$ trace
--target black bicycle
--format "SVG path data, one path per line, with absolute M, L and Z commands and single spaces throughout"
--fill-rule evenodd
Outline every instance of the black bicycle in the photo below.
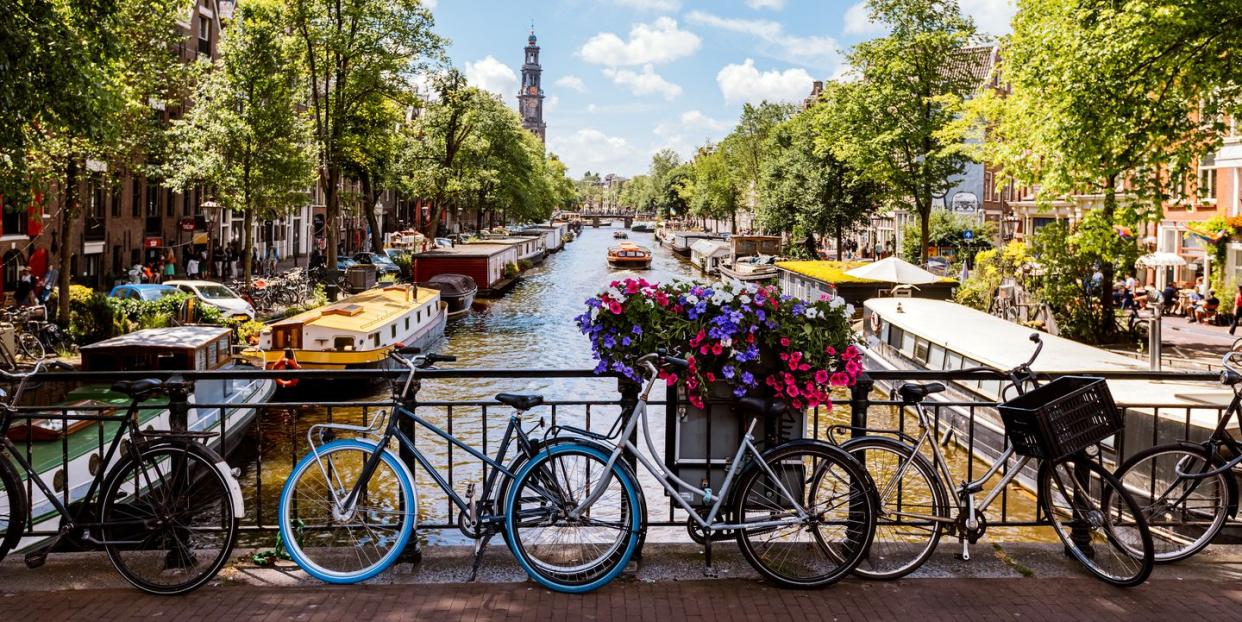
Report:
M 1229 424 L 1242 409 L 1242 375 L 1233 363 L 1242 359 L 1242 352 L 1232 351 L 1222 357 L 1221 384 L 1231 388 L 1234 394 L 1228 407 L 1219 418 L 1211 435 L 1201 442 L 1181 441 L 1157 445 L 1134 454 L 1117 469 L 1116 476 L 1143 510 L 1151 530 L 1156 549 L 1156 562 L 1170 562 L 1189 558 L 1205 548 L 1223 528 L 1228 518 L 1237 515 L 1239 493 L 1233 469 L 1242 463 L 1242 445 L 1230 435 Z M 1152 424 L 1159 428 L 1162 419 L 1154 416 Z M 1175 427 L 1179 434 L 1185 424 L 1178 420 Z M 1242 431 L 1242 417 L 1239 417 L 1239 431 Z
M 48 553 L 62 544 L 104 548 L 117 571 L 134 586 L 151 594 L 170 595 L 192 591 L 213 578 L 227 560 L 237 536 L 239 517 L 244 514 L 240 488 L 223 458 L 201 442 L 214 433 L 141 429 L 138 414 L 142 401 L 168 395 L 170 416 L 176 416 L 194 387 L 190 382 L 149 379 L 117 381 L 111 388 L 132 398 L 126 415 L 64 415 L 61 424 L 67 428 L 70 420 L 88 420 L 115 430 L 106 452 L 68 461 L 56 483 L 63 493 L 57 493 L 40 475 L 26 454 L 7 435 L 14 420 L 25 416 L 16 408 L 28 379 L 42 370 L 41 362 L 29 373 L 0 375 L 19 384 L 12 398 L 6 401 L 0 391 L 0 502 L 1 559 L 13 548 L 30 548 L 24 559 L 29 568 L 41 567 Z M 41 542 L 33 535 L 29 544 L 23 541 L 27 523 L 52 521 L 59 514 L 60 526 L 54 536 Z M 76 499 L 68 493 L 89 476 L 91 481 L 85 495 Z M 33 485 L 29 487 L 19 474 L 23 471 Z

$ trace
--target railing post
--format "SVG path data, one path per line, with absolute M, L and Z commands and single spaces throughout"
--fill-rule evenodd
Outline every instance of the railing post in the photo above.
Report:
M 620 377 L 618 380 L 618 391 L 621 395 L 620 406 L 622 414 L 632 411 L 637 406 L 641 387 L 640 385 L 625 377 Z M 633 473 L 637 474 L 637 460 L 635 456 L 631 454 L 627 454 L 623 456 Z M 636 447 L 638 447 L 638 426 L 635 427 L 629 438 L 630 442 Z
M 187 430 L 189 405 L 188 400 L 189 395 L 193 388 L 193 384 L 184 380 L 180 375 L 169 377 L 168 384 L 178 384 L 177 388 L 168 391 L 169 404 L 168 408 L 170 413 L 169 422 L 170 430 L 176 432 L 183 432 Z
M 868 408 L 870 404 L 870 394 L 874 388 L 874 380 L 864 372 L 857 377 L 855 384 L 850 390 L 851 394 L 850 401 L 851 418 L 850 423 L 851 428 L 850 437 L 853 438 L 864 435 L 863 429 L 867 426 L 868 414 Z M 856 523 L 863 514 L 866 507 L 862 495 L 851 495 L 850 508 L 850 520 L 852 525 Z M 851 537 L 857 537 L 861 539 L 862 533 L 851 526 Z M 865 468 L 864 456 L 857 454 L 853 454 Z M 859 482 L 855 485 L 865 489 L 866 482 Z
M 421 546 L 417 538 L 410 538 L 405 548 L 396 561 L 417 564 L 421 562 L 422 557 Z M 409 417 L 398 417 L 397 409 L 398 404 L 394 402 L 390 417 L 397 417 L 397 429 L 412 442 L 416 440 L 415 422 Z M 416 412 L 417 404 L 417 395 L 421 387 L 421 381 L 417 376 L 410 380 L 409 388 L 404 401 L 401 405 L 413 412 Z M 409 470 L 410 474 L 417 474 L 419 466 L 413 452 L 403 444 L 399 443 L 399 457 Z M 448 468 L 452 469 L 451 463 Z

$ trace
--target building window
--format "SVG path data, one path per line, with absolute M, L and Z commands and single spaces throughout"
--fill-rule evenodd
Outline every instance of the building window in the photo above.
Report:
M 132 178 L 131 199 L 131 203 L 132 217 L 137 218 L 142 215 L 142 209 L 141 205 L 142 193 L 141 180 L 136 176 Z
M 113 183 L 111 186 L 111 215 L 114 217 L 120 217 L 121 209 L 121 184 L 117 183 Z
M 20 209 L 12 200 L 6 198 L 3 203 L 3 218 L 0 224 L 0 235 L 25 235 L 28 230 L 28 221 L 29 219 L 27 210 Z
M 210 55 L 211 51 L 211 20 L 207 16 L 199 14 L 199 20 L 198 43 L 198 52 L 200 56 L 206 55 Z
M 1217 169 L 1212 168 L 1208 169 L 1200 169 L 1198 181 L 1199 191 L 1199 196 L 1202 202 L 1206 204 L 1214 204 L 1216 200 Z
M 175 203 L 174 192 L 170 189 L 166 189 L 165 203 L 167 216 L 171 217 L 175 217 Z

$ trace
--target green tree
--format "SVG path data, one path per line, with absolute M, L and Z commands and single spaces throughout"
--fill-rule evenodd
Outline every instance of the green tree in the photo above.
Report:
M 342 141 L 343 174 L 358 180 L 361 192 L 356 203 L 371 230 L 370 243 L 372 253 L 383 253 L 384 242 L 375 208 L 384 192 L 398 183 L 398 160 L 403 142 L 401 133 L 393 130 L 403 124 L 406 109 L 415 103 L 413 94 L 401 93 L 399 97 L 373 97 L 359 105 L 352 115 Z
M 883 186 L 893 200 L 912 203 L 920 219 L 921 248 L 926 249 L 934 195 L 942 195 L 950 188 L 949 180 L 963 171 L 967 157 L 958 150 L 947 148 L 957 140 L 943 134 L 961 112 L 963 100 L 977 87 L 969 72 L 953 70 L 963 49 L 973 40 L 974 28 L 970 20 L 961 15 L 955 0 L 867 0 L 871 19 L 889 27 L 889 35 L 858 44 L 848 55 L 848 60 L 859 80 L 834 87 L 824 98 L 828 105 L 817 106 L 821 137 L 818 147 L 830 151 L 869 178 Z
M 166 168 L 165 183 L 178 188 L 199 182 L 209 186 L 222 207 L 243 213 L 243 279 L 249 288 L 254 244 L 253 233 L 255 220 L 276 217 L 305 200 L 305 191 L 313 182 L 314 159 L 307 120 L 298 110 L 300 87 L 297 41 L 285 33 L 281 4 L 274 0 L 251 0 L 238 6 L 234 20 L 220 42 L 220 60 L 203 68 L 190 113 L 172 125 L 174 150 Z
M 725 153 L 721 147 L 708 145 L 701 149 L 697 157 L 688 165 L 691 174 L 683 185 L 682 197 L 688 207 L 689 215 L 700 218 L 717 220 L 727 217 L 731 219 L 732 226 L 731 231 L 736 233 L 736 214 L 740 204 L 741 195 L 738 176 L 728 161 Z
M 686 214 L 686 206 L 677 190 L 684 181 L 685 171 L 676 179 L 671 179 L 673 172 L 683 165 L 681 158 L 675 151 L 669 148 L 664 148 L 653 155 L 649 168 L 648 174 L 650 179 L 652 204 L 658 216 L 666 218 Z M 672 210 L 678 210 L 677 214 Z
M 413 92 L 411 78 L 432 61 L 441 59 L 444 41 L 432 32 L 433 18 L 418 0 L 286 0 L 289 30 L 299 39 L 303 65 L 306 69 L 313 137 L 317 156 L 317 177 L 325 195 L 328 266 L 335 266 L 340 222 L 340 183 L 346 163 L 346 139 L 359 110 L 380 98 L 400 99 L 404 93 Z M 437 219 L 442 205 L 434 205 Z
M 759 195 L 762 199 L 757 210 L 758 223 L 769 230 L 793 233 L 797 228 L 806 234 L 806 255 L 817 258 L 819 244 L 816 238 L 835 234 L 838 260 L 842 251 L 845 232 L 867 221 L 869 215 L 879 207 L 881 195 L 879 185 L 863 177 L 828 150 L 816 149 L 815 112 L 809 110 L 778 125 L 771 131 L 769 155 L 762 164 Z
M 1071 233 L 1077 247 L 1102 269 L 1106 283 L 1134 255 L 1134 243 L 1117 235 L 1112 227 L 1160 219 L 1160 199 L 1180 193 L 1195 162 L 1218 145 L 1223 135 L 1223 115 L 1238 112 L 1236 50 L 1242 43 L 1242 13 L 1228 3 L 1179 0 L 1021 0 L 1013 24 L 1014 31 L 1002 53 L 1001 73 L 1012 88 L 1007 96 L 990 95 L 970 104 L 984 119 L 987 139 L 983 156 L 1026 185 L 1039 185 L 1041 199 L 1054 199 L 1080 193 L 1099 193 L 1102 199 L 1098 217 L 1089 218 Z M 1096 338 L 1102 340 L 1114 329 L 1111 291 L 1100 291 Z
M 992 248 L 992 241 L 996 236 L 995 225 L 991 222 L 980 222 L 976 217 L 942 210 L 934 210 L 930 219 L 929 224 L 928 244 L 935 247 L 952 249 L 955 263 L 972 262 L 979 251 Z M 917 256 L 919 252 L 919 225 L 911 222 L 904 233 L 902 244 L 902 254 L 907 257 Z
M 761 180 L 765 162 L 770 155 L 771 142 L 769 138 L 776 127 L 794 114 L 794 106 L 786 104 L 777 104 L 764 101 L 757 106 L 745 104 L 738 123 L 731 133 L 722 140 L 720 148 L 732 179 L 730 183 L 735 195 L 719 208 L 730 216 L 732 234 L 737 232 L 737 210 L 743 208 L 754 211 L 762 202 Z

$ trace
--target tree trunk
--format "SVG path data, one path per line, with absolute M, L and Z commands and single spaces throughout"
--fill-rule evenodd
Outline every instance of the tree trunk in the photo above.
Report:
M 59 291 L 58 308 L 58 321 L 62 327 L 68 328 L 70 321 L 70 295 L 72 259 L 76 249 L 73 227 L 77 220 L 76 216 L 78 204 L 78 166 L 76 157 L 71 157 L 67 166 L 65 191 L 60 223 L 60 264 L 57 287 Z
M 252 293 L 253 259 L 253 255 L 254 241 L 253 237 L 254 211 L 249 205 L 244 213 L 243 230 L 243 249 L 242 254 L 243 276 L 243 282 L 245 286 L 245 290 L 248 295 Z
M 736 207 L 730 211 L 731 223 L 731 234 L 737 235 L 738 232 L 737 225 L 737 212 Z
M 1115 268 L 1111 261 L 1101 261 L 1101 270 L 1100 297 L 1101 315 L 1097 332 L 1097 340 L 1102 343 L 1110 337 L 1115 330 L 1114 309 L 1112 290 L 1115 277 Z M 1107 177 L 1107 185 L 1104 190 L 1103 211 L 1103 218 L 1110 226 L 1113 222 L 1117 206 L 1116 189 L 1116 174 Z
M 436 237 L 437 230 L 443 211 L 442 199 L 436 198 L 431 201 L 430 209 L 428 211 L 428 219 L 422 225 L 420 231 L 427 239 L 432 239 Z
M 382 236 L 380 231 L 378 219 L 375 213 L 374 207 L 379 201 L 379 191 L 371 182 L 369 175 L 363 175 L 361 181 L 366 202 L 363 209 L 371 235 L 371 252 L 378 254 L 383 254 L 384 252 Z
M 919 266 L 927 266 L 929 243 L 929 226 L 931 206 L 929 197 L 926 206 L 922 205 L 918 206 L 920 218 L 920 246 L 917 255 L 919 259 Z
M 814 232 L 807 231 L 804 243 L 804 247 L 812 260 L 819 260 L 818 250 L 818 246 Z
M 335 166 L 329 166 L 321 176 L 321 181 L 324 185 L 325 201 L 326 257 L 326 264 L 329 270 L 336 270 L 338 254 L 339 226 L 339 191 L 338 187 L 339 171 Z
M 836 248 L 836 257 L 837 261 L 843 261 L 843 227 L 839 216 L 836 220 L 835 234 Z

